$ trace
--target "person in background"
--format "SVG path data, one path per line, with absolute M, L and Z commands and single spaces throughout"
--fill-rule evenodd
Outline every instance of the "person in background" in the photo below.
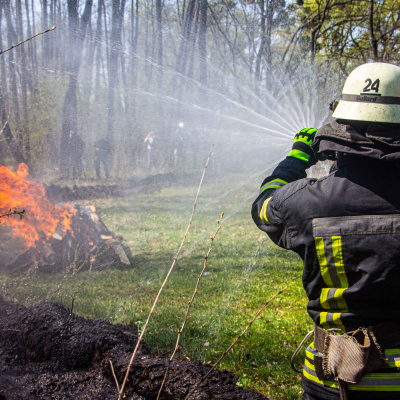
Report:
M 314 323 L 314 340 L 307 349 L 302 378 L 303 400 L 383 400 L 400 398 L 400 237 L 400 191 L 397 186 L 400 176 L 400 67 L 385 63 L 367 63 L 356 68 L 346 79 L 341 98 L 331 103 L 332 116 L 335 120 L 319 129 L 304 128 L 296 134 L 291 152 L 262 183 L 259 194 L 252 207 L 252 216 L 256 225 L 268 235 L 275 244 L 297 253 L 303 260 L 303 285 L 308 298 L 307 310 Z M 321 160 L 334 160 L 330 174 L 319 179 L 306 178 L 306 170 Z
M 77 178 L 81 177 L 83 170 L 82 161 L 85 145 L 84 141 L 80 137 L 74 130 L 70 130 L 69 135 L 70 160 L 71 164 L 72 175 L 73 179 L 77 179 Z
M 185 166 L 186 150 L 186 143 L 187 139 L 186 135 L 185 124 L 182 122 L 180 122 L 175 132 L 175 137 L 174 160 L 174 165 L 175 169 L 183 170 Z
M 96 174 L 97 179 L 101 179 L 101 164 L 103 167 L 106 179 L 109 179 L 111 167 L 112 157 L 112 148 L 111 144 L 109 140 L 105 138 L 102 138 L 95 141 L 94 146 L 94 159 Z
M 152 156 L 152 152 L 154 145 L 155 135 L 153 131 L 150 131 L 144 140 L 145 143 L 147 143 L 147 170 L 150 174 L 152 167 L 153 163 Z

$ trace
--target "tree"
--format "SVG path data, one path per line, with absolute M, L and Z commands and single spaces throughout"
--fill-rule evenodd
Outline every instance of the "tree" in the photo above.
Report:
M 310 34 L 310 52 L 313 58 L 318 54 L 332 61 L 337 62 L 344 73 L 358 64 L 360 60 L 364 62 L 372 61 L 391 62 L 398 62 L 400 58 L 397 51 L 400 40 L 400 3 L 396 0 L 369 0 L 365 1 L 343 0 L 307 0 L 303 6 L 302 20 L 303 32 Z
M 68 0 L 68 26 L 69 44 L 67 48 L 68 55 L 67 60 L 67 72 L 69 76 L 69 81 L 67 91 L 64 100 L 62 122 L 62 130 L 60 150 L 60 176 L 66 178 L 69 176 L 70 164 L 69 160 L 71 149 L 69 145 L 69 132 L 72 130 L 77 132 L 77 83 L 81 60 L 81 57 L 86 30 L 88 24 L 91 16 L 92 0 L 86 0 L 85 8 L 80 22 L 78 11 L 78 0 Z
M 110 56 L 108 62 L 108 117 L 107 134 L 108 138 L 112 143 L 114 136 L 115 104 L 115 100 L 114 96 L 117 77 L 119 55 L 121 51 L 121 33 L 125 4 L 125 0 L 112 0 L 112 26 L 110 44 Z

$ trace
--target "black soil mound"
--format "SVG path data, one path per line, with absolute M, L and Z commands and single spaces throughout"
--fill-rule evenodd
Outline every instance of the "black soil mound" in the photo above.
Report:
M 104 320 L 89 320 L 75 315 L 58 303 L 42 303 L 36 306 L 28 307 L 5 301 L 0 296 L 0 400 L 42 400 L 53 399 L 58 400 L 75 399 L 100 400 L 117 399 L 118 393 L 111 367 L 112 362 L 116 377 L 121 384 L 137 339 L 137 327 L 130 325 L 114 325 Z M 153 356 L 143 347 L 133 363 L 126 386 L 124 399 L 141 400 L 156 400 L 166 369 L 166 358 Z M 236 386 L 236 378 L 228 373 L 213 371 L 189 399 L 194 400 L 223 399 L 230 400 L 266 400 L 264 396 Z M 171 365 L 161 400 L 182 400 L 211 368 L 199 362 L 192 363 L 179 361 L 174 361 Z

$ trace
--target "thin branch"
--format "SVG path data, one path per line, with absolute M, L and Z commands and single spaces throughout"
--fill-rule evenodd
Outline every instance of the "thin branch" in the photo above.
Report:
M 2 127 L 0 131 L 0 137 L 3 133 L 5 128 L 8 123 L 8 117 L 7 119 Z
M 208 265 L 207 261 L 210 254 L 212 250 L 213 243 L 217 235 L 221 228 L 220 223 L 225 213 L 221 213 L 221 219 L 217 221 L 217 228 L 214 234 L 210 238 L 211 242 L 207 253 L 204 259 L 204 264 L 203 268 L 201 272 L 198 276 L 197 282 L 192 296 L 190 300 L 188 301 L 188 305 L 185 317 L 180 330 L 178 330 L 178 335 L 174 351 L 169 359 L 163 381 L 159 390 L 156 400 L 159 400 L 161 394 L 165 384 L 169 371 L 171 363 L 176 353 L 179 348 L 179 343 L 182 332 L 184 329 L 189 318 L 189 313 L 191 306 L 198 291 L 200 281 L 204 273 L 206 268 Z
M 160 289 L 156 297 L 150 312 L 141 332 L 130 360 L 128 366 L 121 388 L 118 394 L 118 400 L 121 400 L 124 392 L 125 387 L 133 361 L 140 345 L 143 337 L 151 318 L 157 303 L 162 292 L 175 265 L 188 233 L 191 226 L 195 211 L 200 191 L 208 164 L 212 153 L 213 147 L 212 145 L 205 165 L 196 196 L 193 206 L 192 213 L 185 233 L 179 248 L 173 260 L 172 264 Z
M 117 389 L 119 393 L 120 389 L 118 381 L 116 376 L 115 373 L 112 361 L 110 360 L 109 360 L 112 372 L 112 374 L 114 378 L 117 388 Z
M 55 26 L 53 26 L 53 27 L 42 32 L 38 33 L 33 36 L 22 41 L 15 45 L 14 45 L 7 49 L 2 51 L 0 51 L 0 55 L 22 44 L 27 42 L 27 41 L 31 40 L 36 37 L 43 34 L 53 30 L 57 27 Z
M 5 214 L 0 214 L 0 221 L 1 223 L 1 218 L 7 217 L 8 218 L 12 215 L 19 215 L 20 217 L 20 219 L 22 219 L 24 214 L 26 213 L 25 209 L 21 210 L 23 211 L 18 211 L 18 207 L 14 207 L 14 209 L 13 211 L 10 207 L 9 211 L 5 212 L 3 213 Z
M 188 400 L 190 397 L 201 384 L 210 374 L 218 365 L 226 355 L 240 339 L 249 329 L 254 321 L 256 320 L 261 313 L 269 304 L 272 301 L 279 295 L 284 291 L 287 289 L 287 285 L 286 287 L 282 289 L 266 302 L 263 306 L 256 314 L 254 318 L 252 319 L 244 330 L 235 340 L 221 356 L 218 360 L 211 368 L 206 375 L 203 376 L 199 382 L 188 394 L 184 399 L 184 400 Z

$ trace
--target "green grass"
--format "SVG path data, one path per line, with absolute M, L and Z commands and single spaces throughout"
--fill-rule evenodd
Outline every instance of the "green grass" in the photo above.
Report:
M 199 290 L 190 311 L 188 323 L 182 335 L 178 357 L 214 363 L 243 330 L 265 302 L 286 285 L 288 289 L 274 300 L 220 364 L 219 369 L 229 371 L 238 376 L 240 386 L 261 392 L 272 399 L 297 399 L 301 397 L 300 376 L 291 370 L 289 363 L 293 350 L 313 325 L 306 314 L 306 301 L 301 282 L 302 265 L 299 257 L 275 246 L 253 223 L 249 213 L 252 196 L 245 193 L 245 188 L 219 182 L 212 182 L 203 184 L 195 217 L 180 257 L 160 299 L 144 338 L 147 347 L 157 354 L 166 354 L 174 348 L 178 329 L 181 325 L 210 244 L 210 235 L 214 233 L 221 211 L 225 212 L 221 229 L 214 243 L 205 274 L 201 280 Z M 192 186 L 168 188 L 153 194 L 145 194 L 119 199 L 98 200 L 93 202 L 109 229 L 122 236 L 133 253 L 134 268 L 127 270 L 112 270 L 83 272 L 70 276 L 64 274 L 44 275 L 35 274 L 20 277 L 1 275 L 2 293 L 7 299 L 14 299 L 27 304 L 45 299 L 50 294 L 49 300 L 61 302 L 70 308 L 74 298 L 74 312 L 85 317 L 104 318 L 116 323 L 134 323 L 142 327 L 179 246 L 188 223 L 197 189 L 196 182 Z M 242 182 L 245 177 L 236 177 L 235 182 Z M 257 181 L 253 192 L 257 192 Z

